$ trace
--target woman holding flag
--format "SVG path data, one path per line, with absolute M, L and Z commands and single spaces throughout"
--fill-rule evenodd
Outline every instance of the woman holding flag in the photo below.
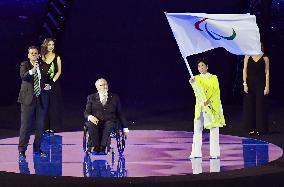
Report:
M 210 157 L 214 159 L 220 157 L 219 134 L 219 127 L 222 127 L 226 125 L 225 122 L 222 106 L 220 98 L 220 93 L 219 84 L 217 76 L 209 73 L 208 70 L 208 66 L 207 62 L 203 59 L 199 59 L 197 62 L 198 66 L 198 70 L 200 74 L 195 76 L 189 81 L 193 88 L 195 93 L 196 99 L 195 111 L 194 124 L 194 132 L 193 137 L 192 150 L 189 158 L 195 158 L 202 157 L 202 153 L 201 149 L 202 145 L 202 134 L 203 128 L 210 130 Z M 194 85 L 196 83 L 199 90 L 199 94 Z

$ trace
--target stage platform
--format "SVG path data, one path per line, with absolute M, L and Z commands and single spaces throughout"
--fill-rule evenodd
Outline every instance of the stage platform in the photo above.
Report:
M 0 171 L 24 174 L 29 174 L 35 178 L 42 176 L 49 176 L 59 178 L 63 176 L 82 178 L 100 178 L 105 177 L 134 179 L 135 178 L 142 178 L 165 177 L 169 178 L 179 176 L 190 177 L 195 174 L 208 173 L 209 175 L 215 173 L 225 173 L 232 170 L 242 170 L 246 171 L 246 168 L 254 168 L 261 165 L 265 166 L 270 162 L 282 156 L 283 150 L 279 147 L 271 143 L 251 138 L 226 135 L 220 135 L 221 158 L 217 159 L 211 159 L 209 155 L 209 134 L 204 132 L 202 149 L 203 153 L 203 158 L 188 159 L 190 153 L 193 133 L 184 131 L 143 130 L 132 130 L 130 133 L 126 142 L 126 148 L 123 154 L 119 154 L 115 146 L 115 142 L 112 142 L 113 151 L 106 155 L 100 155 L 86 154 L 82 149 L 83 132 L 65 132 L 52 135 L 45 135 L 43 139 L 42 149 L 49 154 L 45 159 L 33 154 L 32 149 L 33 136 L 31 137 L 27 152 L 26 151 L 27 159 L 19 161 L 17 147 L 18 141 L 18 137 L 8 138 L 0 140 Z

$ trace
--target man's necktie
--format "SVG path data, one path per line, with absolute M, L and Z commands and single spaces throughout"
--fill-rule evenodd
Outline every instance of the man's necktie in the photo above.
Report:
M 39 96 L 41 91 L 40 89 L 39 82 L 39 78 L 37 70 L 34 74 L 34 94 L 37 98 Z

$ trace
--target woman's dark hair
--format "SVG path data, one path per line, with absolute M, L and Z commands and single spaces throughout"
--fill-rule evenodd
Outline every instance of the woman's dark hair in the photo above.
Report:
M 50 38 L 46 38 L 46 40 L 45 38 L 41 46 L 41 56 L 45 58 L 46 53 L 47 55 L 48 49 L 47 51 L 48 43 L 51 41 L 55 42 L 55 39 Z
M 201 57 L 203 58 L 199 58 L 197 61 L 197 65 L 201 62 L 202 62 L 206 65 L 208 65 L 208 63 L 206 59 L 207 58 Z

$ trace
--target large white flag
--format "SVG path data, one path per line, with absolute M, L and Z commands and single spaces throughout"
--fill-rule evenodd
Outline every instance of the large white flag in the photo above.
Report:
M 194 13 L 165 13 L 178 45 L 183 57 L 204 52 L 211 49 L 221 47 L 234 54 L 239 55 L 255 55 L 262 54 L 261 47 L 259 29 L 256 23 L 256 19 L 254 15 L 246 14 L 216 14 Z

